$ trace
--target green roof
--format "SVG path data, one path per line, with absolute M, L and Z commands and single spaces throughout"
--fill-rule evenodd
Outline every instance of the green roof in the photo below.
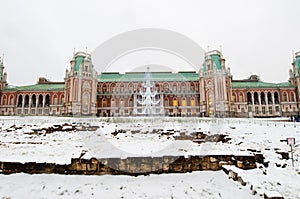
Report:
M 65 84 L 37 84 L 33 85 L 22 86 L 12 87 L 7 87 L 3 90 L 6 91 L 60 91 L 64 90 L 65 86 Z
M 293 88 L 295 87 L 291 85 L 290 82 L 276 83 L 270 83 L 258 81 L 259 82 L 252 82 L 248 81 L 242 82 L 234 82 L 234 81 L 231 84 L 233 89 L 234 88 Z
M 300 56 L 297 56 L 296 59 L 295 63 L 298 68 L 299 72 L 300 70 Z
M 141 82 L 143 81 L 145 77 L 145 73 L 139 72 L 135 72 L 137 73 L 127 73 L 123 74 L 117 73 L 101 73 L 98 77 L 98 81 L 101 82 Z M 180 80 L 185 81 L 197 81 L 199 80 L 198 73 L 194 72 L 180 72 L 176 73 L 166 72 L 152 72 L 151 74 L 153 81 L 176 81 Z
M 74 67 L 74 71 L 79 71 L 80 67 L 80 66 L 82 63 L 84 59 L 84 57 L 82 56 L 78 56 L 77 58 L 76 56 L 75 62 L 76 60 Z
M 220 56 L 218 55 L 211 55 L 213 66 L 215 65 L 217 69 L 221 69 L 221 67 Z

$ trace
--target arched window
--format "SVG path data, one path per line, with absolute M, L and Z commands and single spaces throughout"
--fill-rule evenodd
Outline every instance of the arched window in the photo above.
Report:
M 268 92 L 267 94 L 268 104 L 273 104 L 274 102 L 273 103 L 272 99 L 273 101 L 272 96 L 271 92 Z
M 248 104 L 252 104 L 252 96 L 250 92 L 247 92 L 247 102 Z
M 19 95 L 18 98 L 18 102 L 17 107 L 22 107 L 23 96 L 21 95 Z
M 180 105 L 185 106 L 187 105 L 186 102 L 186 98 L 183 98 L 182 100 L 182 104 Z
M 90 97 L 89 93 L 87 92 L 86 91 L 83 95 L 82 100 L 82 109 L 83 113 L 88 114 L 89 112 Z
M 183 92 L 187 91 L 186 90 L 186 87 L 185 82 L 184 84 L 182 81 L 180 90 Z
M 111 100 L 111 107 L 115 107 L 116 106 L 115 103 L 115 99 L 113 97 Z
M 124 86 L 123 82 L 120 86 L 120 92 L 123 93 L 124 91 Z
M 50 95 L 48 93 L 45 98 L 45 106 L 50 106 Z
M 166 93 L 169 89 L 169 87 L 168 83 L 164 83 L 163 86 L 164 93 L 165 91 Z
M 275 104 L 279 104 L 279 96 L 278 92 L 275 92 L 274 95 Z
M 134 88 L 133 83 L 129 83 L 128 88 L 128 89 L 131 94 L 134 90 Z
M 174 81 L 172 88 L 173 92 L 176 92 L 177 90 L 177 85 Z
M 244 96 L 242 92 L 240 92 L 239 95 L 239 102 L 244 102 Z
M 7 98 L 5 94 L 2 98 L 2 105 L 6 105 Z
M 65 100 L 64 95 L 61 95 L 61 102 L 60 100 L 61 104 L 63 104 L 65 103 Z
M 119 106 L 122 107 L 124 106 L 124 101 L 122 97 L 120 100 Z
M 29 107 L 29 95 L 25 95 L 25 100 L 24 105 L 25 107 Z
M 32 98 L 31 107 L 35 107 L 36 105 L 36 95 L 34 94 L 33 93 Z
M 286 92 L 284 92 L 283 95 L 283 101 L 287 102 L 288 100 L 288 96 Z
M 263 92 L 261 92 L 260 96 L 261 94 L 261 104 L 266 104 L 265 97 L 265 93 Z
M 10 105 L 14 105 L 14 96 L 12 95 L 10 95 L 9 100 Z
M 195 106 L 195 99 L 193 98 L 191 98 L 190 103 L 191 106 Z
M 38 106 L 41 107 L 43 106 L 43 97 L 41 93 L 38 98 Z
M 53 104 L 56 105 L 58 104 L 58 96 L 55 94 L 53 97 Z
M 173 106 L 176 107 L 178 106 L 177 99 L 178 98 L 173 98 Z
M 129 100 L 129 107 L 133 107 L 133 99 L 131 97 Z
M 169 106 L 169 103 L 168 98 L 165 98 L 164 101 L 164 105 L 165 107 Z
M 293 92 L 290 93 L 291 101 L 291 102 L 295 102 L 296 101 L 295 98 L 295 93 Z
M 107 107 L 107 102 L 106 98 L 103 98 L 102 101 L 102 107 Z
M 115 92 L 115 88 L 116 86 L 114 82 L 111 86 L 111 92 Z
M 256 92 L 254 92 L 254 104 L 259 104 L 258 95 L 258 93 Z
M 232 94 L 232 101 L 235 102 L 237 101 L 236 97 L 236 93 L 234 91 Z

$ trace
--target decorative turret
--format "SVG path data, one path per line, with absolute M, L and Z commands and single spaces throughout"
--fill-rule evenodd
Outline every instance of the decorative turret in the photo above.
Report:
M 200 107 L 203 116 L 212 116 L 219 117 L 228 116 L 229 112 L 229 101 L 228 96 L 231 96 L 230 90 L 231 84 L 231 78 L 230 69 L 226 69 L 225 64 L 225 60 L 221 52 L 217 50 L 213 50 L 205 53 L 205 59 L 203 64 L 203 68 L 201 68 L 199 73 Z
M 291 65 L 292 65 L 292 69 L 290 69 L 289 74 L 290 78 L 289 80 L 292 85 L 297 87 L 297 96 L 300 96 L 300 50 L 293 55 L 293 61 Z M 300 103 L 299 105 L 299 111 L 300 109 Z M 298 100 L 300 99 L 299 97 Z
M 203 65 L 203 69 L 202 70 L 204 74 L 210 73 L 214 71 L 220 71 L 225 70 L 225 59 L 223 57 L 221 52 L 217 50 L 212 50 L 214 51 L 210 51 L 206 53 L 205 54 L 205 60 Z
M 0 56 L 0 85 L 1 83 L 0 87 L 0 91 L 1 90 L 7 86 L 7 74 L 4 69 L 5 69 L 3 61 L 3 57 L 2 56 L 2 60 Z
M 74 54 L 72 60 L 70 61 L 71 69 L 70 71 L 66 70 L 66 77 L 75 76 L 79 77 L 82 76 L 87 76 L 92 77 L 93 75 L 94 68 L 91 59 L 91 55 L 87 53 L 83 52 L 78 52 Z
M 299 73 L 300 71 L 300 51 L 295 53 L 295 57 L 293 58 L 292 67 L 292 68 L 290 72 L 290 78 L 296 77 L 300 75 Z
M 97 81 L 98 75 L 94 68 L 92 62 L 91 55 L 86 52 L 78 52 L 73 54 L 73 58 L 70 62 L 70 70 L 66 70 L 65 80 L 66 94 L 66 106 L 68 114 L 77 115 L 96 115 L 96 95 Z

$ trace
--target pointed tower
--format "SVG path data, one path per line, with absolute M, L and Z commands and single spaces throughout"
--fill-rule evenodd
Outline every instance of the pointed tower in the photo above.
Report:
M 92 62 L 91 55 L 86 52 L 78 52 L 73 55 L 72 61 L 71 59 L 70 64 L 71 67 L 70 70 L 66 70 L 65 79 L 65 90 L 66 102 L 65 106 L 67 114 L 72 115 L 95 115 L 97 110 L 96 109 L 96 99 L 97 79 L 98 75 L 94 68 Z
M 2 91 L 7 85 L 7 75 L 4 69 L 5 69 L 3 61 L 3 57 L 2 56 L 2 60 L 0 56 L 0 91 Z
M 300 51 L 299 51 L 295 53 L 295 57 L 293 58 L 292 67 L 289 72 L 290 78 L 289 80 L 292 85 L 296 87 L 296 97 L 298 104 L 298 110 L 300 110 Z
M 231 96 L 231 79 L 230 68 L 226 69 L 225 64 L 225 60 L 223 57 L 221 52 L 217 50 L 206 52 L 205 56 L 205 60 L 203 66 L 200 70 L 199 74 L 200 106 L 201 115 L 203 116 L 218 117 L 222 117 L 229 116 L 230 101 L 228 96 Z

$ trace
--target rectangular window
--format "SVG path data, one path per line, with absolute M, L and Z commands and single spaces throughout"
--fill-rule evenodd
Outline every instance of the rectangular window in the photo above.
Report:
M 272 107 L 270 105 L 269 110 L 269 114 L 272 114 Z
M 275 108 L 276 113 L 277 112 L 279 112 L 279 107 L 277 105 Z
M 252 106 L 249 106 L 248 108 L 249 112 L 252 112 Z
M 262 107 L 262 113 L 265 114 L 266 114 L 266 107 Z
M 258 107 L 255 107 L 255 113 L 258 114 Z

